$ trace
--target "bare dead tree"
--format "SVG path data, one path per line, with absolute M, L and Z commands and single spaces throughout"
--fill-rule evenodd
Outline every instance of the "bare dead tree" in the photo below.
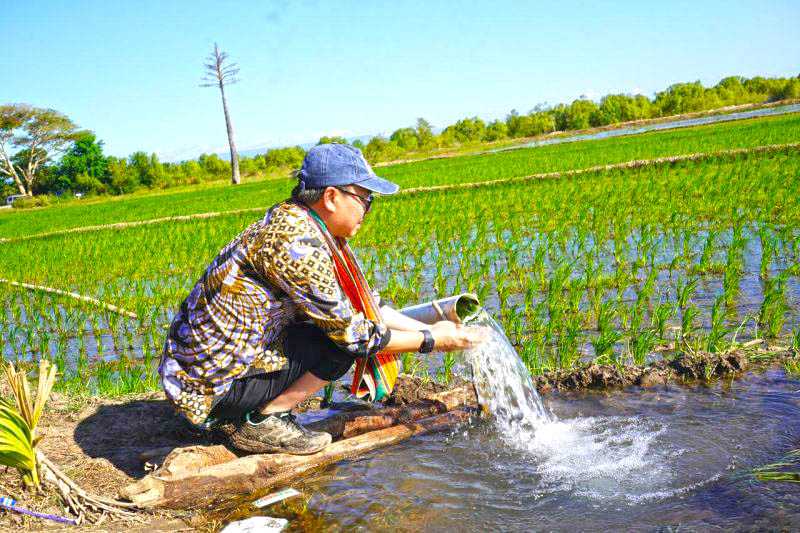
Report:
M 231 183 L 235 185 L 241 183 L 238 154 L 235 145 L 233 128 L 228 109 L 224 87 L 239 82 L 237 75 L 239 71 L 239 66 L 235 63 L 226 64 L 228 57 L 227 53 L 220 51 L 217 44 L 215 42 L 213 51 L 207 58 L 207 62 L 205 66 L 206 73 L 200 87 L 218 87 L 221 93 L 223 107 L 226 124 L 230 150 L 231 168 L 232 172 Z

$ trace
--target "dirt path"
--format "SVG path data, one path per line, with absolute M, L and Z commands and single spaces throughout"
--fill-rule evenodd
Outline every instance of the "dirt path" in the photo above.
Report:
M 160 392 L 126 398 L 119 401 L 96 399 L 89 399 L 77 410 L 74 405 L 76 401 L 53 395 L 40 425 L 41 450 L 68 475 L 87 491 L 108 497 L 115 497 L 122 486 L 144 476 L 145 470 L 139 456 L 143 452 L 161 447 L 175 447 L 208 441 L 185 426 Z M 54 497 L 27 495 L 21 492 L 18 474 L 11 468 L 0 474 L 0 489 L 3 495 L 15 497 L 21 507 L 64 516 L 64 511 Z M 188 527 L 177 515 L 163 513 L 143 516 L 143 524 L 111 523 L 86 529 L 90 531 L 159 531 L 174 531 L 182 527 Z M 58 530 L 57 524 L 4 511 L 0 516 L 0 529 Z

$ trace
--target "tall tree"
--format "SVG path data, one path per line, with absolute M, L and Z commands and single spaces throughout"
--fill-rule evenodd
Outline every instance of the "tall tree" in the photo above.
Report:
M 37 108 L 24 104 L 7 104 L 0 106 L 0 172 L 13 180 L 21 194 L 32 195 L 38 171 L 53 155 L 61 153 L 82 133 L 78 131 L 76 126 L 69 118 L 55 110 Z M 11 153 L 10 148 L 11 144 L 17 148 L 17 153 Z
M 206 74 L 201 85 L 203 87 L 218 87 L 221 93 L 223 107 L 230 149 L 231 167 L 232 174 L 231 179 L 231 183 L 235 185 L 241 183 L 238 154 L 235 145 L 233 127 L 230 117 L 227 104 L 224 87 L 235 83 L 239 81 L 236 77 L 239 71 L 239 68 L 236 63 L 232 63 L 226 64 L 228 57 L 227 53 L 220 51 L 215 42 L 213 51 L 208 57 L 205 66 Z
M 84 174 L 102 181 L 108 177 L 108 159 L 103 153 L 103 141 L 98 141 L 93 132 L 87 131 L 79 135 L 72 146 L 61 159 L 58 166 L 58 173 L 73 181 L 79 174 Z

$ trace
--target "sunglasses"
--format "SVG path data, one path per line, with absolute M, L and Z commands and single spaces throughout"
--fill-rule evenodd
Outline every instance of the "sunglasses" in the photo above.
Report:
M 339 187 L 334 187 L 338 190 L 346 194 L 357 198 L 364 208 L 365 212 L 364 211 L 365 216 L 370 210 L 373 200 L 374 202 L 374 197 L 371 193 L 367 197 L 358 194 Z

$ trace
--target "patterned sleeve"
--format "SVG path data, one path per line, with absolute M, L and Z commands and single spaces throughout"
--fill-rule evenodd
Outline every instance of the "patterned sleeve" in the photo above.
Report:
M 274 235 L 266 250 L 258 255 L 257 266 L 272 284 L 287 294 L 303 313 L 325 332 L 330 339 L 355 357 L 370 357 L 385 347 L 390 338 L 390 331 L 385 325 L 366 319 L 363 313 L 357 312 L 341 289 L 335 276 L 333 262 L 325 243 L 313 228 L 300 222 L 301 228 L 307 231 L 290 231 L 283 235 Z

